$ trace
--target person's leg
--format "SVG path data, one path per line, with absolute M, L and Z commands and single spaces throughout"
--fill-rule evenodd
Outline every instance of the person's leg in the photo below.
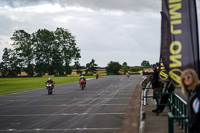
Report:
M 157 92 L 160 93 L 162 92 L 162 86 L 160 86 L 159 88 L 158 86 Z M 158 100 L 159 105 L 161 102 L 161 95 L 159 95 Z
M 156 91 L 157 91 L 155 87 L 153 90 L 153 99 L 156 99 Z
M 169 96 L 168 93 L 167 95 L 163 95 L 161 98 L 161 104 L 167 104 Z M 166 105 L 160 105 L 159 109 L 161 113 L 164 109 L 166 107 L 164 106 Z
M 158 100 L 157 97 L 156 92 L 158 92 L 158 88 L 154 88 L 153 91 L 153 99 L 155 99 L 157 104 L 158 104 Z M 156 111 L 157 113 L 157 107 L 156 105 L 156 109 L 155 109 L 151 111 L 155 113 Z

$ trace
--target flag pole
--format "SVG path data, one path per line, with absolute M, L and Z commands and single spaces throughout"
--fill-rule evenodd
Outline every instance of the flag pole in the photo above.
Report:
M 200 80 L 200 69 L 199 71 L 200 67 L 199 69 L 200 65 L 199 62 L 200 64 L 199 57 L 199 38 L 198 27 L 198 23 L 197 12 L 197 8 L 195 5 L 195 10 L 194 8 L 195 11 L 196 19 L 197 33 L 196 32 L 197 36 L 197 56 L 198 54 L 197 59 L 198 64 L 197 67 L 198 65 L 197 71 L 198 69 L 198 76 Z M 194 3 L 196 6 L 196 0 L 194 0 Z

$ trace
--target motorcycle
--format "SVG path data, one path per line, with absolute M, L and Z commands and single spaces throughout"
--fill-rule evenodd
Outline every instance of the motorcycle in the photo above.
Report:
M 53 87 L 54 88 L 52 83 L 48 83 L 47 82 L 46 87 L 48 91 L 48 95 L 52 95 L 53 91 Z
M 130 76 L 130 74 L 127 74 L 127 78 L 131 77 Z
M 84 90 L 85 86 L 85 80 L 83 79 L 81 79 L 79 83 L 82 90 Z

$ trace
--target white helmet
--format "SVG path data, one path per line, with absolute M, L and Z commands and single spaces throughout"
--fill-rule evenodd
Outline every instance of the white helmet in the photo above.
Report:
M 48 80 L 51 80 L 51 77 L 49 77 Z
M 85 77 L 83 76 L 82 74 L 81 78 Z

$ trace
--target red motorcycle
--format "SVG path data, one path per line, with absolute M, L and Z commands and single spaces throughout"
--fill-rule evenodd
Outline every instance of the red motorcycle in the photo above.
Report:
M 83 79 L 81 79 L 79 83 L 82 90 L 84 90 L 85 86 L 85 80 Z

